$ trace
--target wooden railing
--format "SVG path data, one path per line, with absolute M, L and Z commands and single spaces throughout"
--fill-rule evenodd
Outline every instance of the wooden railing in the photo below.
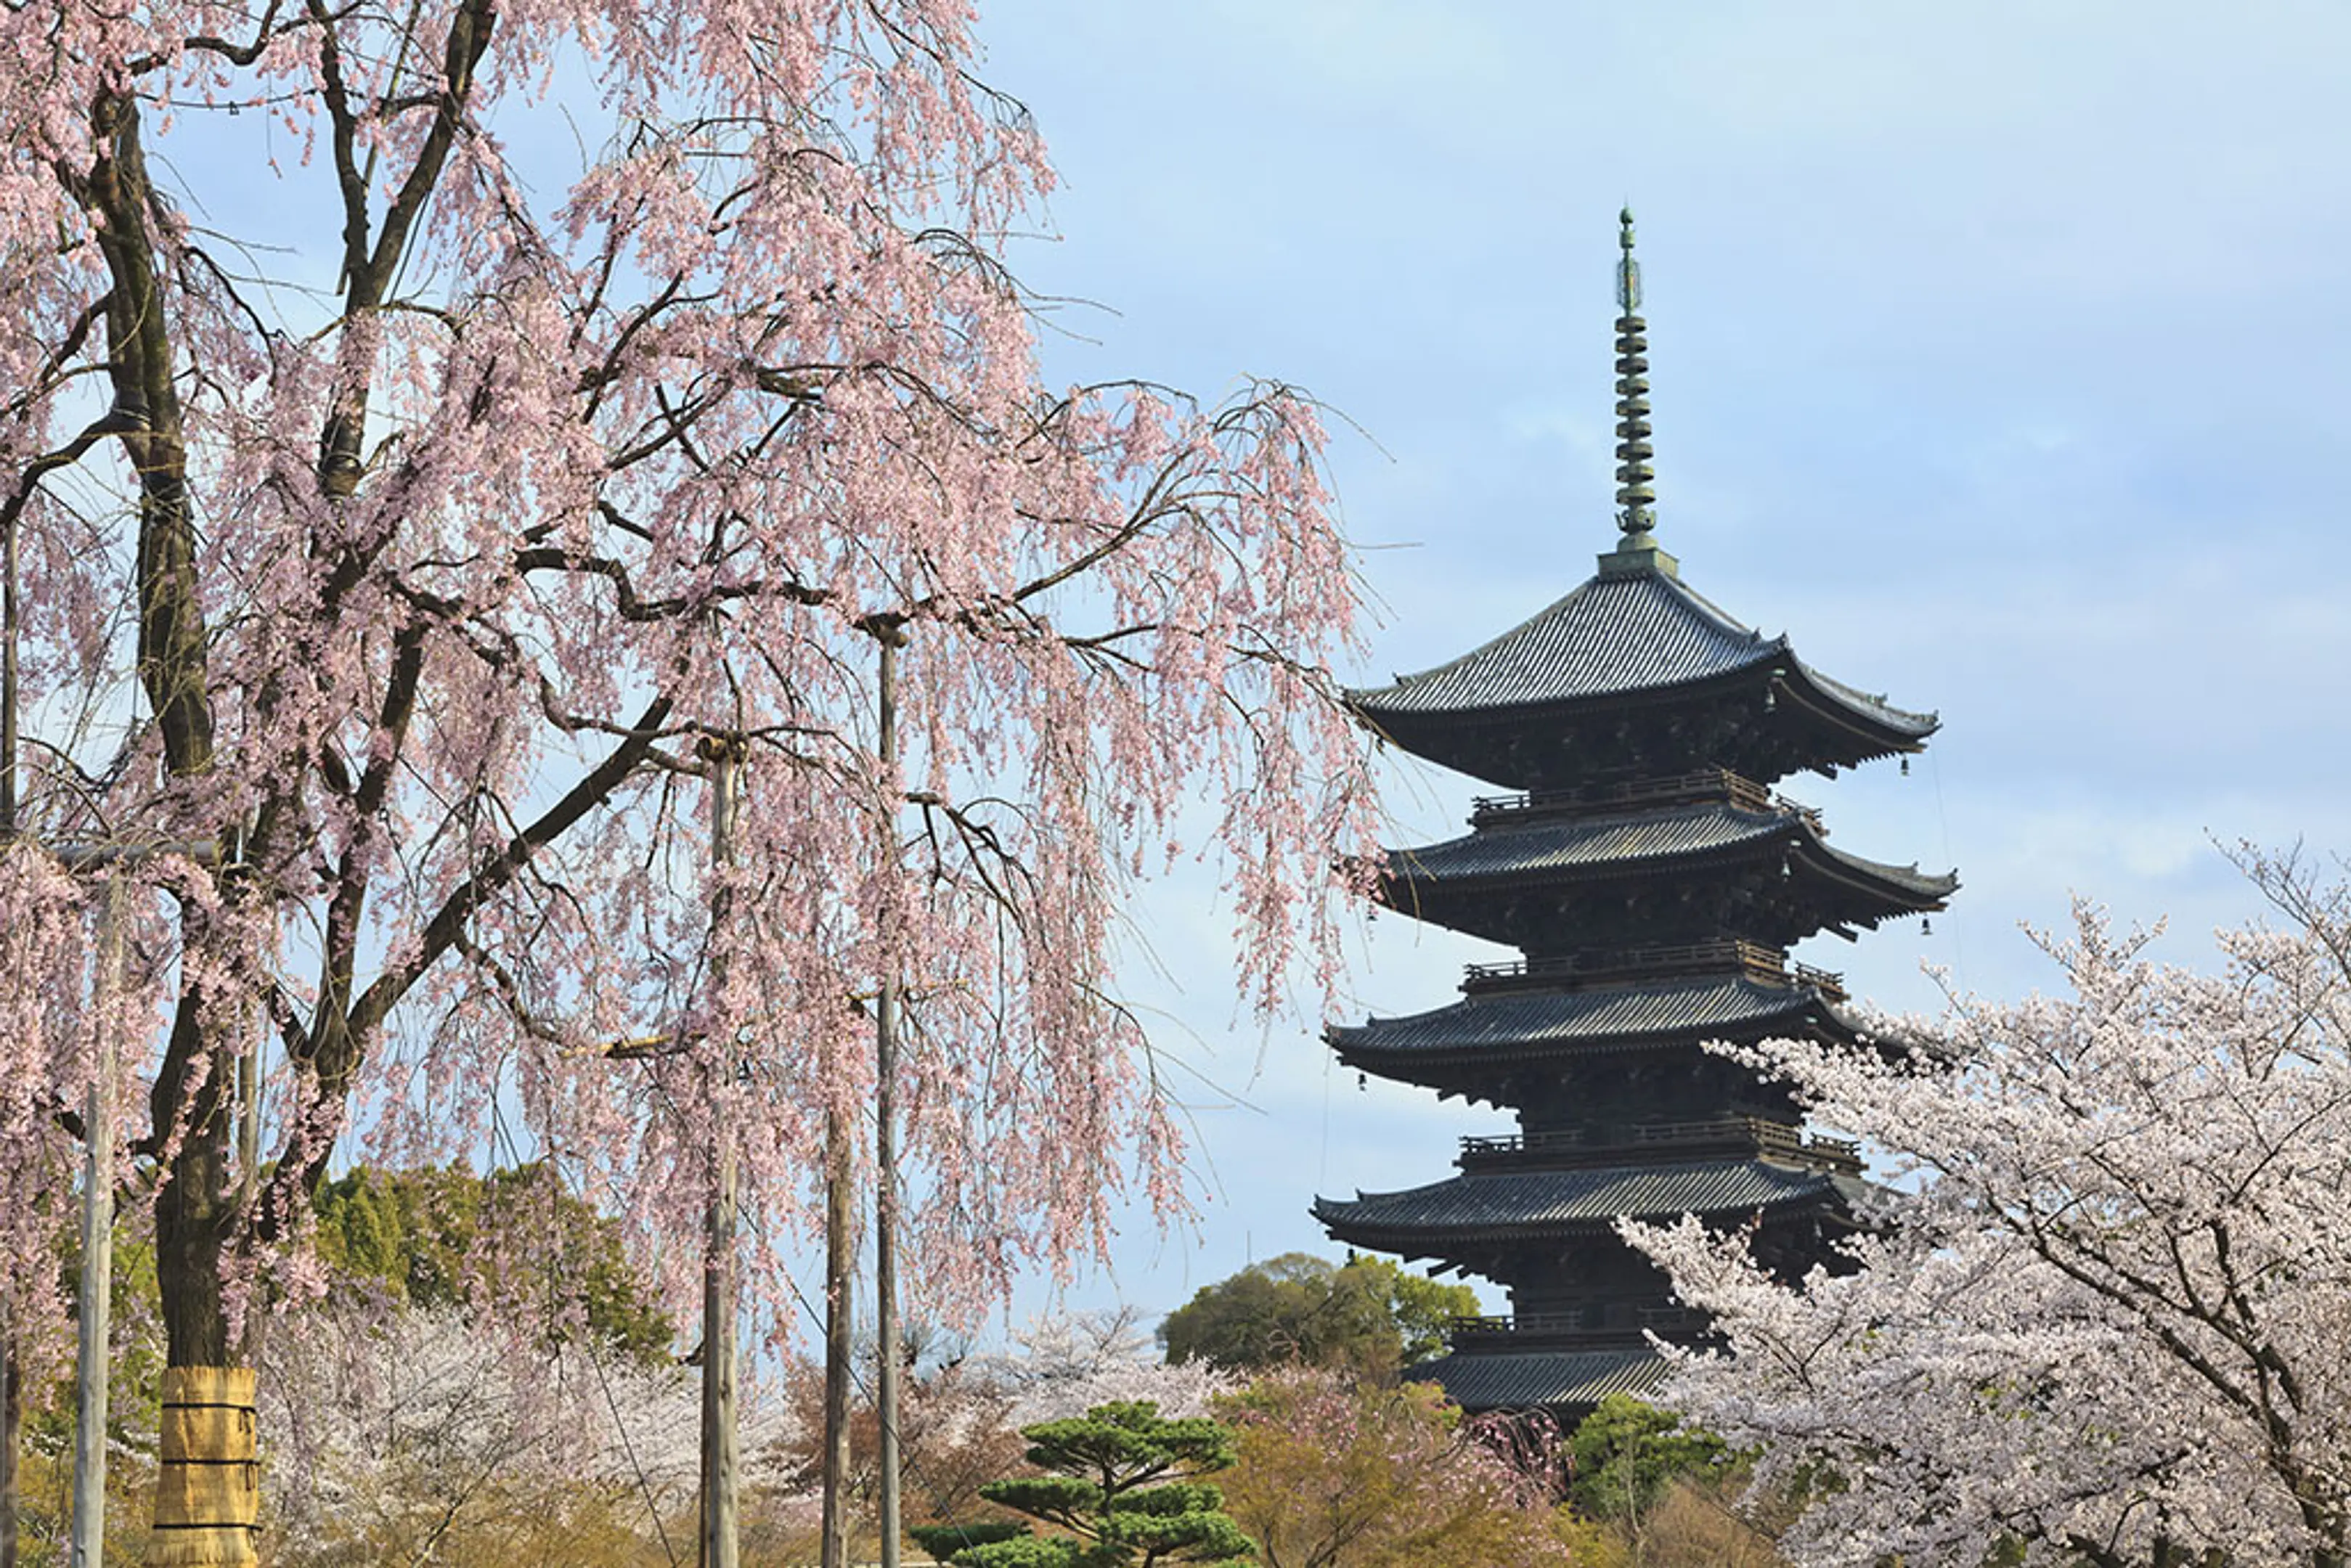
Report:
M 1761 1116 L 1728 1115 L 1710 1118 L 1603 1127 L 1556 1129 L 1534 1134 L 1462 1137 L 1459 1142 L 1462 1165 L 1510 1159 L 1520 1155 L 1751 1144 L 1762 1151 L 1858 1172 L 1862 1161 L 1857 1142 L 1818 1135 L 1808 1136 L 1798 1127 Z
M 1812 986 L 1836 1001 L 1847 998 L 1842 976 L 1801 963 L 1791 964 L 1782 950 L 1739 939 L 1706 943 L 1628 949 L 1467 966 L 1465 987 L 1472 991 L 1544 984 L 1577 987 L 1635 978 L 1734 971 L 1764 984 Z
M 1803 817 L 1817 832 L 1826 832 L 1820 812 L 1728 769 L 1708 768 L 1672 776 L 1566 789 L 1531 791 L 1473 799 L 1470 823 L 1478 827 L 1530 813 L 1565 810 L 1602 810 L 1720 800 L 1740 809 L 1761 812 L 1776 810 Z
M 1845 1000 L 1848 997 L 1842 974 L 1821 969 L 1797 961 L 1790 966 L 1792 977 L 1799 984 L 1813 987 L 1834 1000 Z
M 1705 1313 L 1685 1307 L 1646 1307 L 1638 1310 L 1629 1324 L 1608 1325 L 1599 1321 L 1599 1312 L 1576 1311 L 1498 1315 L 1456 1316 L 1447 1323 L 1448 1337 L 1458 1345 L 1465 1340 L 1583 1336 L 1631 1327 L 1663 1333 L 1705 1329 L 1708 1321 Z

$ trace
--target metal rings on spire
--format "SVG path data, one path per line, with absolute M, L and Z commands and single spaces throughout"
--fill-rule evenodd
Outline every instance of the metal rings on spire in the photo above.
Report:
M 1639 311 L 1641 298 L 1639 266 L 1634 256 L 1633 215 L 1628 206 L 1620 213 L 1620 259 L 1616 268 L 1619 316 L 1616 320 L 1617 521 L 1628 541 L 1649 534 L 1655 526 L 1654 456 L 1649 419 L 1646 324 Z

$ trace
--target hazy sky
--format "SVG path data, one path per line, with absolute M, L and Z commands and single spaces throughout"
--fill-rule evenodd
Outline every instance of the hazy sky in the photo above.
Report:
M 1966 990 L 2012 997 L 2051 981 L 2018 925 L 2060 923 L 2077 891 L 2134 921 L 2172 916 L 2166 954 L 2199 960 L 2205 931 L 2253 912 L 2214 839 L 2351 851 L 2343 683 L 2351 661 L 2340 452 L 2351 402 L 2351 299 L 2339 277 L 2351 239 L 2351 13 L 2331 5 L 2015 4 L 1394 4 L 1387 0 L 995 0 L 982 8 L 987 78 L 1032 107 L 1064 178 L 1044 241 L 1015 257 L 1031 287 L 1106 306 L 1063 311 L 1049 379 L 1148 375 L 1215 394 L 1246 372 L 1301 383 L 1346 416 L 1331 465 L 1383 618 L 1361 684 L 1447 660 L 1576 586 L 1611 539 L 1611 277 L 1618 205 L 1637 211 L 1650 329 L 1661 538 L 1695 588 L 1838 677 L 1946 722 L 1914 772 L 1790 781 L 1854 852 L 1962 876 L 1950 915 L 1802 951 L 1887 1007 L 1934 1009 L 1933 963 Z M 1182 883 L 1157 890 L 1140 916 L 1167 979 L 1136 981 L 1168 1013 L 1167 1050 L 1216 1084 L 1195 1094 L 1206 1202 L 1198 1231 L 1159 1246 L 1137 1216 L 1113 1271 L 1075 1294 L 1163 1311 L 1253 1257 L 1329 1246 L 1305 1211 L 1314 1194 L 1408 1186 L 1448 1175 L 1455 1136 L 1507 1123 L 1333 1069 L 1310 1019 L 1266 1037 L 1234 1018 L 1217 952 L 1228 920 Z M 1351 1011 L 1400 1013 L 1444 1004 L 1479 943 L 1371 921 Z M 1399 844 L 1452 835 L 1477 786 L 1426 769 L 1397 770 L 1390 802 Z

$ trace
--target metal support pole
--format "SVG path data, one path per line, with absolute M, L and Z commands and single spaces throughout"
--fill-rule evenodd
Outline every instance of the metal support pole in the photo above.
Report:
M 254 1200 L 260 1175 L 259 1151 L 261 1104 L 261 1067 L 258 1040 L 239 1054 L 237 1085 L 239 1106 L 238 1131 L 238 1157 L 244 1205 L 249 1208 Z
M 700 1454 L 701 1459 L 700 1561 L 704 1568 L 737 1568 L 737 1174 L 732 1120 L 722 1113 L 715 1118 L 713 1189 L 706 1213 Z M 719 884 L 713 897 L 714 955 L 710 970 L 713 989 L 723 988 L 726 974 L 723 929 L 732 897 L 723 880 L 733 862 L 739 753 L 734 741 L 720 742 L 712 759 L 712 867 Z M 723 1043 L 709 1069 L 718 1078 L 714 1105 L 723 1102 L 736 1066 L 731 1038 Z
M 258 1034 L 247 1028 L 247 1042 L 235 1060 L 236 1138 L 238 1155 L 238 1207 L 250 1225 L 256 1209 L 260 1181 L 261 1042 Z M 249 1367 L 256 1364 L 265 1314 L 250 1303 L 242 1314 L 235 1354 L 238 1364 Z
M 70 1568 L 102 1568 L 110 1325 L 115 1046 L 109 1017 L 120 986 L 122 887 L 120 873 L 107 877 L 101 907 L 97 975 L 93 989 L 98 1024 L 93 1041 L 94 1061 L 86 1109 L 86 1171 L 81 1234 L 82 1249 L 77 1369 L 78 1396 L 70 1555 Z
M 261 1182 L 262 1087 L 266 1032 L 240 1009 L 237 1027 L 245 1043 L 236 1057 L 235 1085 L 237 1102 L 235 1123 L 238 1179 L 237 1206 L 246 1226 L 256 1223 Z M 249 1303 L 242 1314 L 236 1364 L 250 1368 L 258 1364 L 266 1314 Z M 242 862 L 247 835 L 241 830 L 230 841 L 218 845 L 225 881 L 233 873 L 225 870 Z
M 882 929 L 882 966 L 876 1011 L 876 1210 L 877 1373 L 882 1568 L 899 1568 L 901 1521 L 899 1421 L 900 1331 L 896 1283 L 897 1189 L 894 1143 L 894 1082 L 896 1072 L 900 958 L 894 918 L 885 913 Z M 879 670 L 879 749 L 885 770 L 894 773 L 897 756 L 894 633 L 881 638 Z M 888 870 L 894 873 L 897 847 L 896 811 L 884 812 L 882 831 Z

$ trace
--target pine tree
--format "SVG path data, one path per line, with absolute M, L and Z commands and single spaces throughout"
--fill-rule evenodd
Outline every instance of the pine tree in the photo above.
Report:
M 1008 1521 L 917 1529 L 912 1532 L 925 1550 L 959 1568 L 1152 1568 L 1164 1563 L 1208 1563 L 1231 1568 L 1257 1562 L 1256 1547 L 1224 1511 L 1220 1489 L 1196 1478 L 1229 1468 L 1236 1458 L 1233 1434 L 1212 1418 L 1163 1418 L 1153 1401 L 1100 1404 L 1080 1416 L 1023 1427 L 1029 1461 L 1050 1474 L 996 1480 L 980 1488 L 982 1497 L 1070 1532 L 1042 1537 L 1024 1521 Z

